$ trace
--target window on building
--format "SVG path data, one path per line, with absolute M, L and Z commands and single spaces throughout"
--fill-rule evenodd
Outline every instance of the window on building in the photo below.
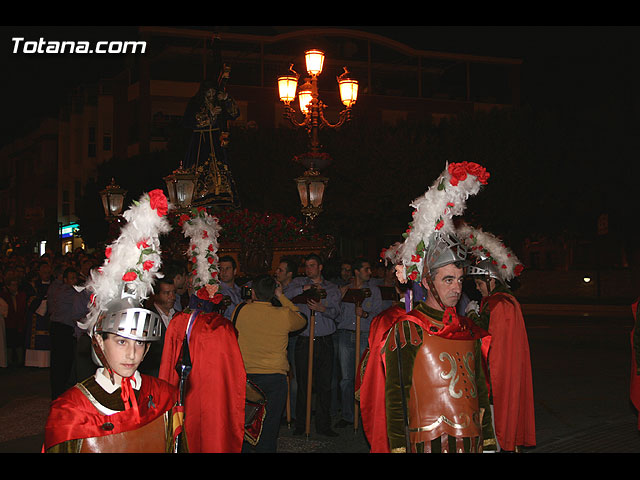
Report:
M 103 151 L 111 151 L 112 145 L 112 138 L 110 133 L 105 133 L 103 136 Z

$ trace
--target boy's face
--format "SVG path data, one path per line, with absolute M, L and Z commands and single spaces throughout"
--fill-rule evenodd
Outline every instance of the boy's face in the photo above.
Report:
M 115 380 L 116 384 L 120 383 L 121 379 L 129 377 L 133 375 L 144 358 L 150 343 L 122 337 L 114 334 L 108 333 L 106 339 L 102 339 L 102 335 L 97 335 L 97 340 L 104 353 L 107 360 L 115 375 Z

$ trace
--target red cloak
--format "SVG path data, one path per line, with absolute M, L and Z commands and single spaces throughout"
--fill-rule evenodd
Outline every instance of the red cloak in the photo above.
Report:
M 631 362 L 630 389 L 630 398 L 635 408 L 640 412 L 640 376 L 638 373 L 638 367 L 636 361 L 637 352 L 635 351 L 634 338 L 634 334 L 638 326 L 638 320 L 637 316 L 638 306 L 638 300 L 632 306 L 632 312 L 634 319 L 634 327 L 631 332 L 630 336 L 631 340 Z M 640 431 L 640 414 L 638 420 L 638 428 Z
M 387 433 L 385 390 L 386 367 L 384 356 L 382 352 L 389 331 L 394 324 L 401 321 L 411 321 L 422 327 L 424 331 L 429 331 L 431 324 L 427 316 L 416 310 L 406 313 L 403 308 L 394 306 L 386 310 L 373 319 L 370 327 L 368 356 L 366 365 L 359 390 L 362 421 L 363 429 L 371 448 L 371 453 L 389 453 L 390 449 Z M 460 339 L 480 338 L 486 335 L 485 331 L 480 329 L 465 317 L 456 317 L 453 311 L 456 321 L 434 334 L 445 338 Z
M 185 400 L 185 415 L 184 426 L 190 453 L 233 453 L 241 451 L 244 434 L 244 427 L 246 384 L 246 373 L 237 340 L 237 331 L 229 320 L 217 313 L 199 313 L 193 322 L 190 335 L 189 350 L 193 366 L 187 381 Z M 182 345 L 191 314 L 181 313 L 172 318 L 166 332 L 159 377 L 177 387 L 179 383 L 179 377 L 175 367 L 181 353 Z
M 78 387 L 72 387 L 52 402 L 45 428 L 45 438 L 44 447 L 45 451 L 53 446 L 66 441 L 96 437 L 125 432 L 137 429 L 151 422 L 172 408 L 178 400 L 178 394 L 177 389 L 167 383 L 156 378 L 141 374 L 142 380 L 138 398 L 139 422 L 133 416 L 131 410 L 126 410 L 110 415 L 102 415 Z M 102 426 L 108 423 L 113 425 L 113 429 L 105 430 Z
M 536 446 L 533 388 L 528 338 L 520 305 L 513 296 L 503 292 L 497 292 L 482 300 L 483 306 L 486 302 L 490 313 L 489 336 L 482 339 L 483 360 L 489 364 L 490 383 L 488 387 L 493 396 L 495 432 L 499 445 L 503 450 L 514 451 L 516 446 Z M 489 375 L 485 376 L 489 381 Z

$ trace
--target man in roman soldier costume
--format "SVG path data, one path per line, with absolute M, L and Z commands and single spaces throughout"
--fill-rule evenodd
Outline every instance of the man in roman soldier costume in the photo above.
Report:
M 192 301 L 189 308 L 174 316 L 167 329 L 160 368 L 159 377 L 176 386 L 182 385 L 181 390 L 185 392 L 184 401 L 185 429 L 190 453 L 232 453 L 241 451 L 245 430 L 246 373 L 237 338 L 237 331 L 231 322 L 212 308 L 196 309 L 192 305 L 215 304 L 223 300 L 219 292 L 218 267 L 218 239 L 220 228 L 217 218 L 208 214 L 204 208 L 194 209 L 190 218 L 182 222 L 183 233 L 189 240 L 188 254 L 191 265 L 191 282 L 200 304 Z M 253 431 L 254 439 L 259 434 Z
M 463 223 L 458 230 L 458 234 L 470 251 L 475 262 L 467 267 L 466 274 L 475 277 L 476 288 L 483 295 L 479 311 L 474 303 L 467 307 L 467 315 L 479 326 L 488 331 L 490 335 L 482 339 L 482 352 L 492 407 L 495 431 L 499 450 L 508 452 L 521 451 L 521 447 L 535 447 L 535 422 L 531 365 L 528 339 L 521 307 L 509 288 L 508 282 L 521 273 L 523 267 L 515 255 L 498 237 Z
M 456 238 L 452 217 L 463 213 L 467 196 L 476 194 L 489 175 L 484 168 L 474 163 L 450 164 L 423 197 L 413 202 L 414 218 L 402 244 L 395 250 L 398 278 L 403 283 L 409 280 L 420 284 L 427 290 L 427 297 L 413 308 L 407 303 L 407 311 L 393 308 L 380 314 L 373 322 L 369 337 L 369 349 L 362 361 L 361 372 L 362 378 L 359 393 L 363 427 L 373 452 L 478 452 L 495 449 L 495 443 L 486 386 L 481 364 L 480 339 L 487 334 L 465 317 L 458 317 L 455 308 L 461 293 L 467 250 Z
M 182 424 L 178 409 L 174 410 L 178 400 L 178 392 L 176 388 L 159 379 L 139 373 L 137 369 L 147 351 L 151 342 L 160 339 L 162 323 L 158 315 L 141 307 L 142 303 L 151 293 L 161 265 L 159 235 L 170 230 L 166 215 L 168 207 L 166 198 L 160 189 L 147 193 L 123 215 L 129 222 L 123 227 L 120 237 L 106 249 L 104 266 L 92 273 L 86 287 L 92 292 L 88 315 L 77 324 L 91 336 L 93 360 L 100 366 L 94 375 L 72 387 L 52 402 L 45 430 L 44 452 L 59 453 L 162 453 L 175 451 L 175 444 L 180 443 L 182 453 L 187 451 L 187 443 L 178 441 L 181 436 Z

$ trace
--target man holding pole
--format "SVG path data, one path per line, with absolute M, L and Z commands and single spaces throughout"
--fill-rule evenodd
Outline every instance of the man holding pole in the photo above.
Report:
M 336 285 L 324 279 L 322 274 L 323 262 L 318 254 L 310 254 L 305 259 L 305 276 L 296 278 L 284 289 L 284 293 L 308 319 L 308 324 L 298 337 L 295 348 L 296 377 L 298 384 L 296 403 L 295 435 L 300 435 L 304 432 L 308 436 L 310 432 L 311 402 L 312 385 L 317 395 L 315 422 L 316 431 L 323 435 L 335 437 L 337 433 L 331 429 L 330 416 L 330 394 L 333 365 L 333 335 L 336 329 L 336 322 L 340 313 L 340 290 Z
M 370 323 L 372 319 L 382 311 L 382 303 L 380 290 L 371 280 L 371 264 L 363 258 L 358 258 L 353 264 L 354 275 L 350 283 L 341 288 L 343 295 L 341 305 L 341 316 L 337 326 L 338 344 L 338 356 L 340 372 L 340 383 L 341 417 L 335 425 L 336 428 L 342 428 L 353 424 L 357 429 L 356 406 L 354 396 L 354 382 L 355 374 L 361 355 L 366 350 Z

